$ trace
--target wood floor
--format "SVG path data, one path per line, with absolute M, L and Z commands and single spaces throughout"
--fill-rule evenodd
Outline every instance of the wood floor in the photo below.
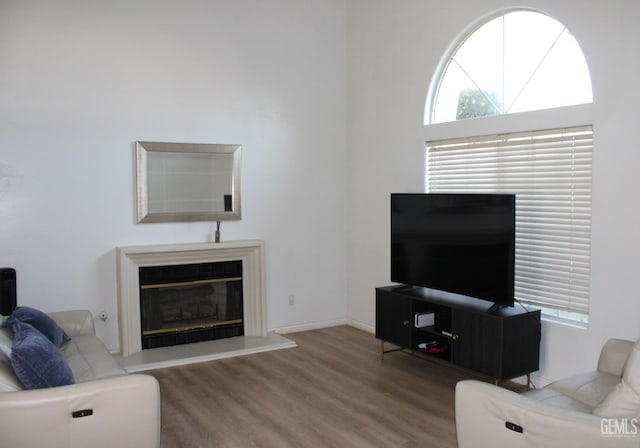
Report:
M 340 448 L 371 447 L 456 447 L 454 415 L 454 385 L 465 376 L 459 371 L 399 352 L 386 354 L 383 362 L 379 355 L 380 342 L 370 334 L 347 326 L 342 326 L 285 335 L 297 343 L 299 347 L 148 372 L 159 379 L 162 399 L 162 448 L 233 447 L 243 448 L 332 447 Z

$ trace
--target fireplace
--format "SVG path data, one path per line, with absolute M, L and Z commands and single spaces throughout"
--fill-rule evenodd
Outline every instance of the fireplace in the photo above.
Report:
M 117 247 L 117 259 L 119 310 L 120 348 L 123 358 L 143 352 L 143 331 L 156 339 L 164 338 L 172 339 L 208 337 L 206 332 L 222 334 L 226 340 L 267 336 L 266 325 L 266 304 L 264 274 L 264 242 L 259 240 L 247 240 L 216 243 L 173 244 L 163 245 Z M 185 300 L 181 306 L 161 304 L 143 305 L 142 295 L 149 289 L 142 286 L 162 285 L 153 295 L 164 299 L 164 295 L 189 293 L 206 291 L 199 286 L 216 285 L 215 299 L 206 293 Z M 145 306 L 156 308 L 151 319 L 159 328 L 148 327 L 141 316 Z M 185 270 L 189 272 L 185 279 L 175 281 L 171 280 L 174 274 L 163 271 L 168 266 L 177 271 Z M 239 292 L 242 299 L 242 305 L 228 305 L 227 299 L 236 298 Z M 141 268 L 145 272 L 148 267 L 152 279 L 148 281 L 140 276 Z M 202 268 L 209 264 L 229 270 L 219 275 L 212 267 Z M 229 338 L 224 332 L 242 334 L 242 338 Z M 218 288 L 217 283 L 225 283 L 225 289 Z M 176 328 L 187 336 L 177 336 Z M 144 342 L 148 347 L 157 342 Z M 193 273 L 193 269 L 201 269 L 200 273 Z M 171 285 L 171 283 L 188 283 L 192 284 Z M 205 325 L 200 319 L 209 320 Z M 144 350 L 146 354 L 154 350 Z
M 164 347 L 244 335 L 243 313 L 242 260 L 162 266 L 139 267 L 141 331 L 142 349 Z

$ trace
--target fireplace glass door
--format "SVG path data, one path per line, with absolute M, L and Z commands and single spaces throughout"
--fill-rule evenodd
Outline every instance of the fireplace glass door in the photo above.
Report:
M 142 345 L 143 349 L 183 344 L 243 335 L 242 261 L 235 261 L 169 266 L 140 267 L 140 286 Z

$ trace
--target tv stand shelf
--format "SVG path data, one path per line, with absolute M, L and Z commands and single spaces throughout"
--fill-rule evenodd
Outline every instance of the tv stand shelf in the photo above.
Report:
M 404 349 L 423 354 L 428 358 L 432 358 L 491 377 L 499 382 L 530 374 L 539 369 L 540 321 L 540 310 L 529 311 L 520 305 L 490 310 L 492 303 L 433 290 L 403 286 L 376 287 L 376 338 L 381 339 L 381 357 L 390 352 Z M 415 315 L 432 312 L 434 323 L 421 328 L 415 327 Z M 392 344 L 398 348 L 385 351 L 385 342 Z

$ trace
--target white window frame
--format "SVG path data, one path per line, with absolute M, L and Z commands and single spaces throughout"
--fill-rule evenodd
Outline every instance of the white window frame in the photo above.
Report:
M 446 52 L 431 80 L 425 106 L 424 125 L 439 123 L 450 123 L 456 121 L 436 121 L 435 116 L 436 102 L 438 98 L 440 87 L 447 74 L 447 70 L 458 52 L 465 44 L 468 38 L 478 31 L 485 25 L 494 20 L 514 12 L 525 12 L 536 13 L 544 16 L 546 14 L 538 10 L 527 8 L 508 8 L 494 13 L 478 20 L 464 31 Z M 565 106 L 559 108 L 570 107 L 574 105 L 591 104 L 591 102 L 584 103 L 580 102 Z M 565 24 L 550 16 L 548 17 L 564 26 Z M 589 79 L 589 89 L 591 82 L 589 73 L 586 74 Z M 528 111 L 541 110 L 549 110 L 535 108 Z M 496 114 L 500 116 L 506 112 Z M 581 57 L 585 58 L 583 52 Z M 566 27 L 564 31 L 568 31 Z
M 464 40 L 484 23 L 500 15 L 505 14 L 514 10 L 509 8 L 482 18 L 460 33 L 457 40 L 445 53 L 436 71 L 431 80 L 427 96 L 422 137 L 424 142 L 497 134 L 504 134 L 548 129 L 569 128 L 593 123 L 593 103 L 588 103 L 502 115 L 497 115 L 456 121 L 436 123 L 432 122 L 432 113 L 438 88 L 450 57 Z M 584 316 L 543 308 L 543 319 L 550 321 L 564 323 L 586 329 L 587 323 Z M 424 151 L 425 161 L 426 168 L 426 151 Z M 590 290 L 590 275 L 589 277 L 589 292 Z

